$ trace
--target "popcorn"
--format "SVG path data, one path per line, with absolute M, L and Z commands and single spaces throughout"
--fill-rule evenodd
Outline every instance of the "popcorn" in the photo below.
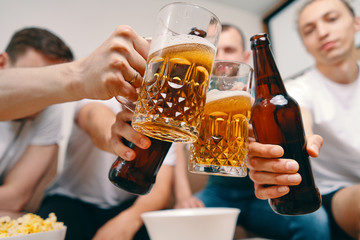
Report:
M 64 228 L 64 224 L 61 222 L 57 222 L 57 219 L 54 213 L 50 213 L 48 218 L 44 220 L 40 216 L 30 213 L 28 213 L 16 219 L 11 220 L 11 218 L 7 216 L 3 217 L 0 217 L 0 237 L 9 237 L 13 236 L 24 235 L 33 233 L 49 231 Z

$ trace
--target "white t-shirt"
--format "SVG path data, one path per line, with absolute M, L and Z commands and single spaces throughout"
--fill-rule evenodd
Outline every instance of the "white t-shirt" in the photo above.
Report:
M 72 132 L 65 157 L 65 165 L 62 173 L 53 186 L 47 191 L 47 195 L 59 194 L 82 200 L 82 201 L 97 205 L 101 208 L 108 208 L 116 206 L 128 199 L 133 198 L 135 195 L 120 189 L 113 185 L 108 178 L 108 173 L 117 156 L 101 150 L 93 144 L 90 137 L 80 128 L 75 123 Z M 78 103 L 76 112 L 87 103 L 95 101 L 104 103 L 116 113 L 121 110 L 121 106 L 114 98 L 106 101 L 90 100 L 83 100 Z M 164 161 L 163 165 L 175 165 L 175 149 L 171 147 Z
M 9 171 L 24 153 L 28 146 L 32 145 L 45 146 L 55 144 L 57 144 L 61 137 L 60 131 L 62 111 L 62 107 L 59 105 L 54 105 L 47 108 L 32 119 L 17 120 L 11 121 L 1 121 L 0 124 L 0 185 L 4 178 Z
M 290 96 L 296 99 L 300 106 L 305 108 L 312 112 L 313 120 L 313 133 L 321 135 L 324 139 L 324 143 L 320 151 L 319 157 L 311 161 L 316 183 L 323 195 L 339 188 L 355 184 L 360 183 L 360 106 L 360 77 L 354 82 L 350 84 L 341 84 L 331 81 L 324 76 L 316 69 L 313 69 L 295 80 L 290 80 L 286 82 L 286 87 Z

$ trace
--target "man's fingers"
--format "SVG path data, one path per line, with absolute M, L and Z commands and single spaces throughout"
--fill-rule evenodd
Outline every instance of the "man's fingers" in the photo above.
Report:
M 301 175 L 297 173 L 293 174 L 281 174 L 264 172 L 252 171 L 250 169 L 249 173 L 249 177 L 257 184 L 270 185 L 285 185 L 287 186 L 296 185 L 300 184 L 301 180 L 302 180 Z
M 312 157 L 317 157 L 323 144 L 323 138 L 319 135 L 311 135 L 311 136 L 307 138 L 307 150 L 308 154 Z
M 288 193 L 289 193 L 290 190 L 288 186 L 270 186 L 264 187 L 266 186 L 262 185 L 255 184 L 255 194 L 257 198 L 265 200 L 268 199 L 277 198 L 283 196 Z
M 122 139 L 124 137 L 129 141 L 140 147 L 144 149 L 148 148 L 151 144 L 150 139 L 138 132 L 133 129 L 128 122 L 132 119 L 132 114 L 128 110 L 124 110 L 116 115 L 116 122 L 112 126 L 111 132 L 112 132 L 111 142 L 111 146 L 114 153 L 126 160 L 133 160 L 135 157 L 135 152 L 131 149 L 127 147 L 123 144 Z
M 296 173 L 299 169 L 299 165 L 295 160 L 289 159 L 266 159 L 250 156 L 248 160 L 248 168 L 257 172 L 261 172 L 282 173 Z
M 277 145 L 266 144 L 262 144 L 254 141 L 251 141 L 249 144 L 249 155 L 253 156 L 269 158 L 270 157 L 277 158 L 281 157 L 284 153 L 283 148 Z

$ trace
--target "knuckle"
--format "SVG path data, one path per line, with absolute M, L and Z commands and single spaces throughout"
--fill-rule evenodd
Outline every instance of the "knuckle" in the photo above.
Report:
M 279 160 L 280 161 L 276 161 L 273 165 L 272 163 L 271 166 L 272 171 L 276 173 L 276 172 L 280 172 L 284 171 L 285 167 L 286 169 L 285 163 L 286 165 L 286 162 Z
M 259 165 L 258 162 L 255 157 L 250 156 L 248 159 L 248 165 L 249 169 L 258 169 Z
M 116 31 L 117 35 L 128 38 L 130 36 L 134 33 L 134 31 L 131 26 L 125 25 L 121 25 L 117 27 L 115 31 Z
M 126 60 L 121 58 L 118 58 L 114 57 L 111 61 L 111 66 L 118 68 L 120 71 L 124 71 L 127 67 L 128 65 Z
M 260 183 L 260 180 L 262 180 L 261 174 L 255 171 L 250 171 L 249 174 L 250 178 L 256 183 Z
M 278 185 L 280 185 L 284 184 L 284 176 L 282 175 L 278 175 L 274 176 L 274 183 Z
M 118 42 L 114 41 L 115 42 L 112 42 L 110 49 L 119 53 L 124 56 L 126 56 L 130 55 L 131 52 L 129 46 L 123 43 Z

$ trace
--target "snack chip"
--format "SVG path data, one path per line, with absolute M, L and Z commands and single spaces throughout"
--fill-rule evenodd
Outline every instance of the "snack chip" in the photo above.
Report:
M 9 237 L 13 236 L 24 235 L 33 233 L 49 231 L 64 228 L 64 224 L 61 222 L 57 222 L 57 219 L 54 213 L 50 213 L 48 218 L 44 220 L 39 216 L 31 213 L 27 213 L 21 217 L 12 220 L 9 216 L 4 217 L 0 217 L 0 237 Z

